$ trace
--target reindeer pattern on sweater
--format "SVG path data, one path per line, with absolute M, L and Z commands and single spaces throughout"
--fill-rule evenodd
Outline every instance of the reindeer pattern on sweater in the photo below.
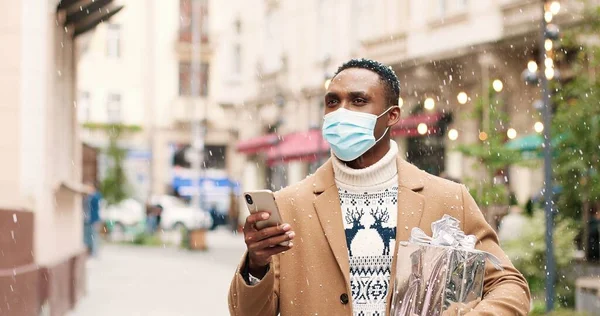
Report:
M 383 316 L 385 312 L 385 306 L 389 288 L 389 283 L 395 243 L 397 216 L 397 206 L 398 186 L 393 186 L 386 189 L 373 192 L 354 192 L 340 187 L 339 192 L 340 199 L 350 263 L 350 280 L 352 292 L 354 315 L 359 316 Z

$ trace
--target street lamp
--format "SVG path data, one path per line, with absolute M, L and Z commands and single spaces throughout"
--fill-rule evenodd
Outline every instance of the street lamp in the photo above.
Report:
M 555 65 L 552 59 L 552 54 L 553 42 L 559 38 L 559 28 L 554 24 L 548 24 L 560 10 L 560 4 L 557 0 L 550 3 L 546 0 L 542 0 L 543 17 L 540 20 L 540 36 L 538 45 L 540 68 L 538 73 L 538 64 L 534 61 L 530 61 L 527 65 L 527 69 L 523 71 L 522 77 L 526 84 L 539 84 L 542 98 L 541 102 L 536 102 L 535 107 L 541 107 L 543 122 L 536 122 L 534 126 L 535 131 L 539 133 L 543 133 L 544 179 L 544 191 L 546 232 L 545 236 L 546 250 L 546 278 L 545 282 L 546 292 L 546 311 L 549 312 L 553 310 L 554 306 L 554 293 L 555 275 L 556 271 L 553 244 L 553 208 L 552 206 L 553 194 L 552 162 L 551 123 L 552 116 L 549 84 L 549 81 L 558 77 L 558 71 L 554 69 Z

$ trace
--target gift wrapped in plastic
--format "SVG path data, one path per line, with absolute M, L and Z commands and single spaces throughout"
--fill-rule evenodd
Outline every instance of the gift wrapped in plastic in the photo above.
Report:
M 474 303 L 482 297 L 486 260 L 490 260 L 497 269 L 502 269 L 499 260 L 491 254 L 475 249 L 476 237 L 472 235 L 466 235 L 460 230 L 459 221 L 448 215 L 432 224 L 433 237 L 427 236 L 420 228 L 413 228 L 409 242 L 401 242 L 397 254 L 395 282 L 391 310 L 391 316 L 431 316 L 442 315 L 451 308 L 465 304 Z

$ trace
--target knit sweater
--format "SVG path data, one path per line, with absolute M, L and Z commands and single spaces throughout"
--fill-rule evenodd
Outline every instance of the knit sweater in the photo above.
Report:
M 390 149 L 385 156 L 373 165 L 363 169 L 352 169 L 343 162 L 334 157 L 333 162 L 335 181 L 338 188 L 347 244 L 349 253 L 350 277 L 354 316 L 383 316 L 385 313 L 387 296 L 393 291 L 389 289 L 391 268 L 394 253 L 397 217 L 398 178 L 396 160 L 398 149 L 396 142 L 391 141 Z

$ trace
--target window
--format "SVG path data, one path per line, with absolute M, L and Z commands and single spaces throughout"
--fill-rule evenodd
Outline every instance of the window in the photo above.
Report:
M 235 23 L 236 35 L 241 35 L 242 29 L 242 23 L 240 19 L 238 18 Z
M 200 31 L 201 43 L 208 43 L 208 5 L 207 0 L 180 0 L 180 16 L 179 39 L 182 42 L 192 43 L 193 32 L 194 28 Z M 197 13 L 198 20 L 195 20 L 193 13 Z
M 281 22 L 281 14 L 279 8 L 273 7 L 268 10 L 265 14 L 264 27 L 264 54 L 262 60 L 263 72 L 270 73 L 280 70 L 282 63 L 281 64 L 283 54 L 282 49 L 281 34 L 283 25 Z
M 233 52 L 233 73 L 236 74 L 240 74 L 241 72 L 241 57 L 242 59 L 241 52 L 241 45 L 238 43 L 234 45 Z
M 194 77 L 192 67 L 189 62 L 181 62 L 179 65 L 179 92 L 180 96 L 206 96 L 208 91 L 208 86 L 209 64 L 203 62 L 200 67 L 199 71 Z
M 445 16 L 447 13 L 447 0 L 438 0 L 438 12 L 441 17 Z
M 80 112 L 79 113 L 81 122 L 90 122 L 91 118 L 90 92 L 86 91 L 81 91 L 79 94 L 79 100 L 78 104 Z
M 119 58 L 121 49 L 120 45 L 121 27 L 119 24 L 108 24 L 107 29 L 107 56 L 113 58 Z
M 121 95 L 119 94 L 109 94 L 107 100 L 107 122 L 110 123 L 120 123 L 121 121 Z
M 266 184 L 267 188 L 269 188 L 273 191 L 281 190 L 283 188 L 287 186 L 287 170 L 286 165 L 280 164 L 271 167 L 267 167 L 265 171 L 266 180 Z
M 407 160 L 428 173 L 435 175 L 439 175 L 444 171 L 445 165 L 445 140 L 443 134 L 438 135 L 432 135 L 421 137 L 409 137 L 407 140 Z
M 445 17 L 463 13 L 468 9 L 469 4 L 469 0 L 437 0 L 436 2 L 437 10 L 439 17 Z
M 222 145 L 205 145 L 203 151 L 203 159 L 201 168 L 206 169 L 225 169 L 226 165 L 226 155 L 227 147 Z M 172 166 L 176 166 L 184 168 L 192 168 L 192 162 L 188 158 L 192 149 L 190 145 L 184 145 L 174 152 L 172 163 Z
M 225 169 L 226 165 L 226 151 L 227 147 L 220 145 L 205 145 L 204 150 L 204 162 L 205 168 L 210 169 Z

